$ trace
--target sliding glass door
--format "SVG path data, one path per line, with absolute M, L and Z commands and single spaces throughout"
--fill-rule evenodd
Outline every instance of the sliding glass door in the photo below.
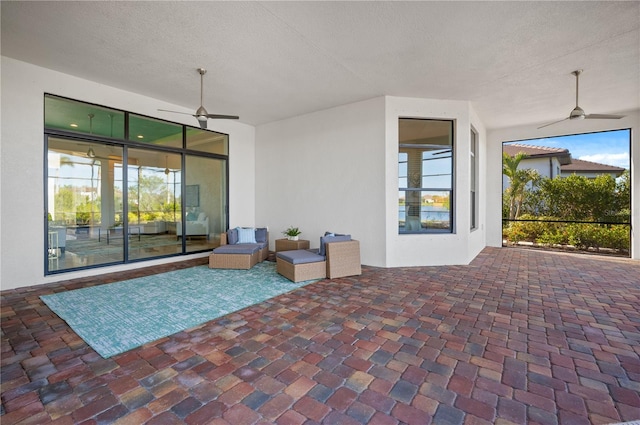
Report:
M 48 189 L 46 254 L 50 271 L 120 262 L 124 260 L 124 254 L 122 240 L 116 238 L 111 229 L 122 223 L 121 207 L 122 197 L 122 148 L 98 145 L 87 142 L 52 137 L 48 138 L 48 170 L 47 183 Z
M 200 157 L 191 155 L 186 155 L 186 182 L 184 198 L 185 210 L 185 219 L 184 226 L 179 225 L 178 233 L 185 236 L 187 252 L 197 251 L 212 245 L 219 246 L 219 234 L 226 230 L 226 175 L 226 161 L 220 159 Z
M 127 158 L 128 217 L 128 223 L 129 245 L 128 258 L 134 260 L 178 253 L 182 253 L 182 246 L 176 234 L 176 223 L 180 221 L 182 212 L 181 208 L 181 155 L 157 151 L 138 149 L 129 149 Z
M 136 148 L 126 148 L 126 171 L 123 167 L 124 148 L 50 136 L 48 143 L 47 250 L 48 268 L 49 272 L 123 262 L 125 258 L 130 261 L 213 249 L 219 245 L 219 234 L 226 230 L 227 207 L 226 202 L 227 183 L 226 160 L 222 159 Z M 183 190 L 182 157 L 185 161 L 186 183 Z
M 220 244 L 219 234 L 226 230 L 228 213 L 228 186 L 227 181 L 228 135 L 200 129 L 50 95 L 45 95 L 45 135 L 46 157 L 45 179 L 47 186 L 45 201 L 47 216 L 44 228 L 45 274 L 211 250 Z

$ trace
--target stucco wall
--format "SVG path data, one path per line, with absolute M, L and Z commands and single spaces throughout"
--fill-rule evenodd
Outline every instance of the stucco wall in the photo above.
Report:
M 2 56 L 1 63 L 2 121 L 0 155 L 0 259 L 0 284 L 2 289 L 34 285 L 54 281 L 140 267 L 141 263 L 100 268 L 44 277 L 44 191 L 43 94 L 49 93 L 187 124 L 193 124 L 188 116 L 158 112 L 158 108 L 169 109 L 188 112 L 184 108 L 154 99 L 35 66 Z M 230 135 L 230 221 L 253 224 L 255 211 L 255 132 L 253 127 L 236 122 L 218 121 L 211 128 Z M 183 256 L 169 260 L 165 259 L 146 262 L 144 266 L 193 258 Z
M 361 242 L 361 255 L 363 264 L 381 266 L 386 264 L 384 247 L 385 243 L 384 222 L 385 204 L 384 98 L 380 97 L 259 126 L 256 130 L 256 173 L 259 178 L 256 184 L 257 222 L 270 227 L 272 250 L 275 239 L 284 237 L 281 232 L 291 225 L 299 227 L 303 232 L 300 238 L 311 240 L 311 247 L 318 248 L 320 236 L 326 231 L 348 233 Z
M 478 229 L 470 231 L 470 126 L 473 125 L 479 135 L 479 156 L 484 158 L 485 132 L 484 127 L 468 102 L 443 100 L 392 97 L 386 97 L 386 119 L 385 138 L 386 160 L 386 229 L 387 241 L 386 246 L 388 267 L 427 265 L 468 264 L 485 245 L 484 205 L 481 200 Z M 455 170 L 454 193 L 454 234 L 398 234 L 397 220 L 398 186 L 398 121 L 399 117 L 425 118 L 454 120 L 454 164 Z M 485 160 L 480 158 L 480 199 L 484 198 L 484 185 L 486 169 L 483 164 Z
M 327 231 L 346 232 L 361 241 L 362 264 L 385 267 L 449 264 L 467 264 L 484 246 L 484 175 L 486 168 L 481 159 L 479 174 L 480 207 L 478 226 L 472 233 L 469 229 L 469 126 L 471 122 L 479 135 L 479 156 L 485 155 L 485 129 L 468 102 L 459 102 L 389 97 L 381 97 L 260 126 L 256 129 L 257 207 L 257 221 L 271 226 L 272 241 L 281 236 L 280 232 L 290 225 L 299 226 L 303 231 L 302 238 L 310 239 L 312 247 L 318 247 L 320 235 Z M 398 235 L 398 120 L 399 116 L 451 119 L 456 121 L 456 233 L 432 235 Z
M 304 237 L 316 248 L 324 231 L 348 232 L 362 242 L 362 262 L 367 265 L 387 267 L 469 263 L 485 245 L 501 246 L 502 142 L 552 136 L 628 128 L 632 128 L 632 225 L 637 229 L 640 225 L 640 179 L 637 172 L 640 168 L 639 111 L 632 111 L 622 120 L 597 120 L 563 123 L 539 131 L 533 126 L 487 131 L 469 102 L 391 97 L 380 97 L 255 127 L 232 121 L 216 121 L 214 130 L 230 134 L 230 226 L 270 226 L 272 244 L 289 225 L 302 227 Z M 188 111 L 175 105 L 2 57 L 2 137 L 0 149 L 0 282 L 5 289 L 140 267 L 141 263 L 96 269 L 44 277 L 43 226 L 43 170 L 43 93 L 50 93 L 152 116 L 190 124 L 190 117 L 157 112 L 158 108 Z M 397 231 L 397 150 L 398 116 L 455 120 L 455 234 L 399 235 Z M 469 230 L 469 126 L 475 127 L 479 137 L 479 183 L 480 203 L 477 230 Z M 633 235 L 632 258 L 640 258 L 640 239 Z M 149 265 L 190 258 L 177 257 L 143 263 Z
M 472 128 L 477 132 L 477 145 L 478 168 L 477 172 L 478 176 L 477 188 L 478 194 L 478 198 L 477 227 L 469 233 L 467 258 L 469 262 L 486 246 L 486 242 L 487 196 L 487 174 L 489 170 L 487 166 L 487 131 L 479 117 L 470 103 L 468 109 Z

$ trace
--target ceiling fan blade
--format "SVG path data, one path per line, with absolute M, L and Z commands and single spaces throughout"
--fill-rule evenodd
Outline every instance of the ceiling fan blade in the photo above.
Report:
M 578 106 L 579 98 L 579 76 L 583 71 L 579 69 L 570 73 L 575 76 L 576 82 L 576 95 L 575 97 L 576 101 L 576 105 L 567 118 L 557 121 L 546 124 L 542 126 L 538 127 L 538 130 L 566 120 L 595 119 L 622 119 L 624 115 L 595 114 L 585 114 L 584 110 Z
M 569 119 L 568 117 L 563 119 L 549 123 L 539 127 L 537 128 L 540 129 L 556 124 L 564 121 Z
M 590 115 L 585 115 L 585 119 L 620 119 L 626 116 L 622 115 L 617 115 L 597 114 L 588 114 Z
M 175 113 L 189 115 L 194 116 L 193 114 L 189 113 L 182 112 L 170 110 L 160 109 L 157 110 L 160 111 Z
M 200 105 L 194 114 L 182 112 L 163 109 L 157 109 L 160 111 L 190 115 L 197 119 L 199 124 L 202 129 L 207 129 L 207 119 L 226 119 L 235 120 L 239 119 L 239 116 L 233 115 L 209 114 L 206 110 L 203 105 L 203 78 L 207 71 L 203 68 L 197 68 L 197 71 L 200 75 Z
M 212 114 L 206 114 L 206 117 L 212 119 L 239 119 L 239 116 L 230 115 Z

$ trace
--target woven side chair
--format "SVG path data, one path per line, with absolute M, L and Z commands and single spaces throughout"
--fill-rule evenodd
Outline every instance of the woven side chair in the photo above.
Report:
M 360 249 L 359 241 L 355 240 L 326 243 L 326 265 L 328 278 L 335 278 L 358 275 L 362 274 L 361 268 Z

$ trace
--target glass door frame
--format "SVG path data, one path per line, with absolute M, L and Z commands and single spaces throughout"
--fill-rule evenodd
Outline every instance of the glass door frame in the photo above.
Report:
M 123 234 L 128 234 L 129 228 L 128 211 L 128 174 L 127 169 L 129 148 L 149 150 L 176 155 L 180 155 L 181 171 L 181 193 L 184 194 L 186 190 L 186 155 L 220 160 L 224 161 L 225 173 L 224 194 L 221 200 L 224 204 L 224 225 L 228 227 L 229 219 L 229 156 L 201 151 L 185 149 L 187 129 L 193 127 L 182 125 L 182 148 L 177 148 L 151 145 L 130 140 L 112 139 L 106 137 L 87 134 L 80 134 L 70 131 L 45 127 L 44 133 L 43 174 L 43 240 L 44 274 L 49 275 L 58 274 L 81 270 L 153 260 L 161 258 L 189 255 L 209 251 L 209 247 L 194 251 L 187 251 L 187 238 L 183 237 L 180 253 L 161 255 L 136 259 L 129 259 L 129 242 L 127 237 L 123 238 L 123 260 L 119 261 L 54 270 L 50 267 L 48 234 L 49 227 L 48 218 L 49 192 L 48 188 L 49 172 L 48 168 L 49 138 L 53 137 L 71 141 L 76 141 L 98 145 L 116 146 L 122 149 L 123 177 Z M 186 211 L 183 205 L 180 212 L 181 226 L 185 226 Z M 213 132 L 222 135 L 228 137 L 226 133 Z M 129 130 L 127 125 L 125 132 Z

